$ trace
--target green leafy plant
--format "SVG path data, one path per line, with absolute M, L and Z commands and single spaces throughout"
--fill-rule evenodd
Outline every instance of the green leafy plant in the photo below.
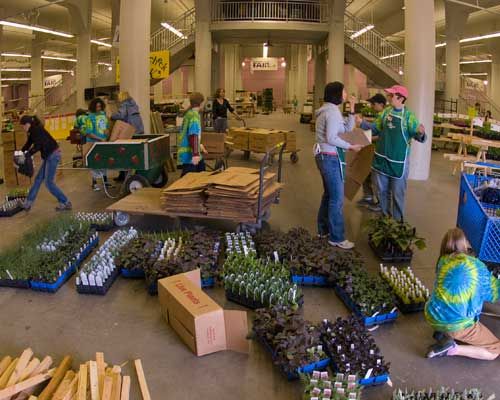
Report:
M 366 230 L 369 236 L 369 240 L 377 247 L 389 252 L 399 251 L 406 252 L 415 247 L 421 250 L 425 249 L 426 247 L 425 239 L 416 234 L 416 229 L 405 222 L 397 221 L 390 217 L 386 216 L 380 216 L 369 220 L 366 226 Z
M 361 387 L 358 383 L 358 379 L 357 375 L 338 373 L 332 376 L 329 375 L 328 371 L 313 371 L 313 374 L 301 374 L 300 377 L 304 387 L 304 400 L 320 399 L 343 400 L 359 400 L 361 397 Z
M 395 294 L 405 304 L 425 303 L 428 299 L 430 294 L 429 291 L 414 274 L 410 266 L 400 270 L 393 266 L 391 268 L 381 265 L 380 269 L 380 273 L 384 280 L 388 283 Z
M 417 390 L 419 391 L 405 389 L 404 391 L 400 389 L 394 391 L 392 399 L 395 400 L 424 400 L 433 399 L 446 400 L 450 399 L 457 400 L 491 400 L 496 397 L 493 395 L 486 398 L 480 389 L 474 388 L 461 391 L 443 387 L 436 390 L 431 389 L 423 390 Z

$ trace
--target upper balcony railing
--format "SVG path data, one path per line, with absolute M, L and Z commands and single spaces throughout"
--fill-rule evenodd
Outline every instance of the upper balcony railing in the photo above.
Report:
M 272 1 L 258 0 L 236 1 L 213 0 L 212 13 L 212 22 L 233 21 L 273 21 L 323 23 L 328 22 L 328 4 L 322 1 L 302 1 L 290 0 Z
M 193 7 L 180 16 L 176 21 L 170 23 L 171 26 L 184 35 L 183 37 L 163 27 L 158 30 L 151 35 L 150 46 L 151 51 L 167 50 L 178 44 L 187 40 L 195 31 L 195 8 Z

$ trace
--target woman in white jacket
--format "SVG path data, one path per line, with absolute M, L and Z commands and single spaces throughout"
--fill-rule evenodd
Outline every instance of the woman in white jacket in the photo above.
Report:
M 343 133 L 352 131 L 355 125 L 354 107 L 356 99 L 350 98 L 351 112 L 346 121 L 343 116 L 338 106 L 347 99 L 347 94 L 342 83 L 334 82 L 326 85 L 324 93 L 324 103 L 321 108 L 316 111 L 316 142 L 314 151 L 317 166 L 321 174 L 324 188 L 323 194 L 317 220 L 318 226 L 318 233 L 320 237 L 328 237 L 328 244 L 344 249 L 351 249 L 355 244 L 345 239 L 343 208 L 344 187 L 343 178 L 345 167 L 345 150 L 359 151 L 362 147 L 361 145 L 352 145 L 339 137 Z

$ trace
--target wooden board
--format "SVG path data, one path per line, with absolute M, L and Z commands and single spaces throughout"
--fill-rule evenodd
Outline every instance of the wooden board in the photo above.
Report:
M 137 358 L 134 362 L 137 374 L 143 400 L 151 400 L 151 398 L 147 384 L 144 373 L 141 360 Z
M 50 382 L 39 396 L 39 400 L 49 400 L 52 396 L 63 379 L 66 373 L 71 367 L 72 359 L 70 356 L 65 356 L 57 368 Z
M 132 214 L 138 214 L 140 215 L 145 214 L 160 215 L 167 216 L 166 212 L 161 208 L 160 199 L 162 189 L 150 188 L 144 188 L 127 196 L 107 207 L 107 211 L 120 211 Z
M 5 356 L 0 362 L 0 378 L 12 362 L 12 357 L 8 356 Z
M 99 386 L 98 371 L 97 362 L 95 361 L 90 361 L 89 364 L 90 389 L 91 396 L 91 400 L 100 400 Z
M 0 379 L 0 389 L 1 389 L 5 388 L 10 377 L 14 371 L 19 360 L 19 358 L 15 358 L 6 369 L 2 375 Z
M 120 400 L 129 400 L 130 394 L 130 385 L 131 383 L 130 376 L 125 376 L 124 375 L 122 384 L 121 395 Z
M 102 399 L 103 388 L 104 384 L 105 371 L 105 368 L 104 353 L 100 352 L 96 352 L 96 359 L 98 378 L 99 395 Z
M 46 373 L 38 375 L 22 382 L 16 384 L 7 388 L 0 390 L 0 400 L 4 400 L 9 399 L 13 396 L 23 391 L 39 384 L 50 379 L 54 375 L 56 371 L 54 368 Z
M 88 369 L 86 364 L 81 364 L 78 376 L 78 387 L 76 396 L 77 400 L 86 400 L 87 398 L 87 393 Z
M 106 375 L 104 378 L 103 393 L 101 399 L 104 400 L 111 400 L 112 389 L 113 385 L 113 380 L 111 376 Z

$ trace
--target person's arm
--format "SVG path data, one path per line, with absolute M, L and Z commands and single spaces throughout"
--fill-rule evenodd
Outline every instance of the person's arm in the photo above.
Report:
M 126 120 L 127 112 L 126 104 L 122 103 L 119 108 L 118 111 L 112 114 L 111 117 L 112 120 L 120 120 L 124 121 Z
M 427 139 L 424 126 L 421 124 L 413 113 L 410 113 L 408 117 L 408 122 L 407 122 L 409 133 L 410 138 L 411 138 L 421 143 L 424 143 Z
M 25 144 L 24 145 L 21 150 L 24 152 L 28 151 L 31 147 L 33 143 L 32 139 L 31 134 L 28 134 L 27 140 Z
M 327 143 L 334 146 L 344 149 L 350 149 L 351 144 L 339 137 L 339 133 L 345 133 L 345 122 L 340 113 L 340 120 L 336 114 L 332 113 L 326 117 L 326 131 Z M 354 116 L 351 117 L 354 119 Z
M 364 130 L 374 130 L 375 124 L 374 122 L 371 123 L 363 119 L 360 124 L 360 128 Z
M 199 119 L 192 119 L 189 123 L 187 129 L 187 133 L 190 146 L 191 147 L 193 160 L 192 161 L 194 165 L 198 164 L 200 160 L 200 145 L 201 127 Z
M 234 108 L 232 107 L 227 99 L 225 99 L 227 109 L 232 113 L 236 114 Z

